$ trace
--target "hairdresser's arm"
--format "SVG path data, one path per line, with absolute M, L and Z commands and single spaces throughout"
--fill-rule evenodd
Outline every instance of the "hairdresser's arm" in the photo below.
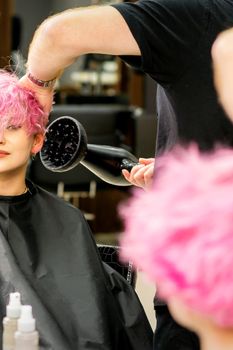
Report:
M 45 81 L 51 80 L 59 76 L 65 68 L 69 66 L 81 55 L 89 53 L 94 53 L 118 55 L 140 55 L 140 50 L 125 21 L 118 11 L 114 8 L 110 6 L 95 6 L 91 7 L 68 10 L 48 18 L 38 28 L 30 45 L 27 63 L 27 69 L 35 78 Z M 46 111 L 50 111 L 53 91 L 53 87 L 47 88 L 38 87 L 29 80 L 27 76 L 23 76 L 20 83 L 27 86 L 35 91 L 39 99 Z
M 220 100 L 220 101 L 229 117 L 233 122 L 233 28 L 220 34 L 216 40 L 212 48 L 212 53 L 214 68 L 214 76 L 215 84 Z
M 154 169 L 154 165 L 155 159 L 153 158 L 140 158 L 139 160 L 139 164 L 133 167 L 131 171 L 129 173 L 127 170 L 123 170 L 122 172 L 127 181 L 134 185 L 142 188 L 146 190 L 150 189 L 151 186 L 153 181 Z

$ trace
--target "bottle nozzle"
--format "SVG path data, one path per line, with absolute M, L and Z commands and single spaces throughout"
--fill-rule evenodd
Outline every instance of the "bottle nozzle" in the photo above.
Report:
M 21 300 L 20 293 L 16 292 L 14 293 L 10 293 L 9 299 L 9 303 L 6 308 L 6 316 L 10 318 L 17 318 L 20 316 L 21 310 Z
M 33 318 L 32 311 L 32 306 L 30 305 L 22 305 L 21 310 L 21 315 L 18 321 L 18 331 L 25 332 L 33 332 L 35 329 L 35 319 Z

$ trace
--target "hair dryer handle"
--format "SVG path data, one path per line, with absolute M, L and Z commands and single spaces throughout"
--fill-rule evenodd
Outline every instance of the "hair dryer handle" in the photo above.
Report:
M 121 164 L 121 166 L 120 166 L 122 170 L 125 169 L 129 171 L 130 172 L 132 168 L 136 165 L 140 164 L 140 163 L 127 159 L 122 159 Z

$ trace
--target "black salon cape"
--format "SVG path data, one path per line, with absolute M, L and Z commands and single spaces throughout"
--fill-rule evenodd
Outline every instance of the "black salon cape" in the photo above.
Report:
M 36 321 L 40 337 L 40 349 L 47 350 L 80 350 L 84 349 L 113 350 L 152 350 L 152 331 L 141 305 L 133 289 L 123 277 L 102 262 L 88 226 L 80 211 L 52 194 L 28 182 L 29 191 L 21 196 L 7 197 L 0 197 L 0 315 L 2 320 L 5 314 L 6 306 L 10 292 L 17 291 L 21 292 L 23 304 L 31 304 Z

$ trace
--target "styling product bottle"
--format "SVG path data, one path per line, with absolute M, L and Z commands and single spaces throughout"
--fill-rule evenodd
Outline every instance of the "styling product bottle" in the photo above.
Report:
M 9 299 L 9 303 L 6 308 L 6 317 L 4 317 L 3 322 L 3 345 L 2 349 L 5 350 L 14 350 L 15 342 L 15 340 L 14 335 L 17 329 L 17 322 L 20 316 L 21 310 L 21 306 L 20 293 L 16 292 L 14 293 L 10 293 Z
M 46 136 L 43 148 L 40 153 L 40 157 L 43 165 L 49 170 L 56 172 L 64 172 L 72 169 L 80 163 L 89 170 L 104 181 L 110 184 L 120 186 L 129 186 L 130 184 L 124 177 L 121 170 L 125 169 L 131 171 L 132 167 L 138 164 L 138 160 L 133 154 L 122 148 L 105 145 L 89 144 L 87 142 L 87 135 L 82 125 L 74 118 L 66 116 L 58 118 L 49 125 L 46 132 Z
M 17 330 L 15 334 L 15 346 L 14 350 L 38 350 L 39 348 L 39 336 L 37 331 L 36 330 L 36 323 L 34 318 L 33 318 L 31 305 L 23 305 L 21 309 L 21 315 L 19 319 L 17 325 L 18 325 Z

